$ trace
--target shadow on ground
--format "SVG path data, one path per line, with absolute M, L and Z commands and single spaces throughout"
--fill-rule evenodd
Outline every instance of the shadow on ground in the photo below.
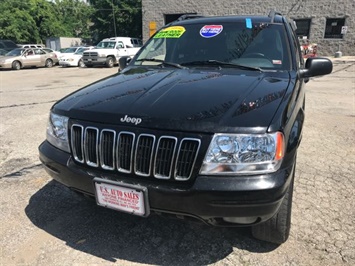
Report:
M 37 227 L 62 240 L 69 246 L 77 250 L 99 257 L 108 261 L 114 262 L 119 259 L 131 262 L 161 265 L 193 265 L 214 263 L 223 259 L 233 252 L 233 248 L 260 253 L 273 251 L 277 246 L 255 240 L 251 237 L 250 230 L 246 228 L 232 229 L 211 227 L 203 224 L 162 217 L 154 214 L 148 218 L 141 218 L 117 212 L 97 206 L 94 201 L 84 199 L 55 181 L 51 181 L 35 194 L 31 198 L 25 210 L 28 217 Z

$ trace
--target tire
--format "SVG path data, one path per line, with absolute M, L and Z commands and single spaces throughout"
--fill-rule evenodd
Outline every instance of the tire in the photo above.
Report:
M 290 231 L 291 225 L 292 200 L 293 196 L 294 176 L 295 170 L 295 166 L 294 169 L 292 179 L 288 189 L 277 213 L 270 219 L 263 223 L 256 225 L 252 227 L 252 234 L 255 238 L 260 240 L 277 244 L 282 244 L 288 239 Z
M 21 68 L 21 63 L 18 61 L 14 61 L 12 64 L 12 69 L 15 70 L 20 70 Z
M 105 65 L 107 66 L 105 67 L 112 68 L 114 65 L 114 61 L 112 57 L 107 57 Z
M 78 67 L 82 68 L 86 66 L 85 65 L 82 59 L 80 59 L 78 63 Z
M 47 59 L 45 62 L 45 67 L 49 68 L 53 67 L 53 61 L 51 59 Z

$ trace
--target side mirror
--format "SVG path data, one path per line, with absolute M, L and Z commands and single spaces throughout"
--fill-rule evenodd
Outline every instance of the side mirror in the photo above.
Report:
M 118 72 L 122 71 L 123 69 L 127 67 L 127 66 L 131 60 L 132 59 L 128 56 L 123 56 L 119 58 L 119 65 Z
M 314 57 L 316 58 L 308 58 L 305 65 L 305 68 L 300 70 L 300 76 L 303 78 L 308 78 L 316 76 L 326 75 L 331 73 L 333 68 L 333 64 L 332 63 L 329 59 L 325 58 L 320 58 Z

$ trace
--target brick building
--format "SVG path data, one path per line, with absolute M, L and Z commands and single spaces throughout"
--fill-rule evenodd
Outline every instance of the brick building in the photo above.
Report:
M 334 55 L 337 51 L 341 51 L 343 55 L 355 55 L 355 0 L 326 0 L 322 1 L 316 0 L 273 0 L 267 1 L 255 0 L 251 1 L 247 0 L 237 0 L 233 1 L 229 0 L 142 0 L 143 36 L 145 42 L 149 37 L 151 32 L 176 19 L 181 15 L 186 14 L 196 14 L 209 16 L 246 14 L 267 15 L 271 9 L 273 9 L 295 20 L 298 28 L 297 33 L 301 38 L 307 39 L 312 43 L 317 43 L 319 56 L 329 56 Z

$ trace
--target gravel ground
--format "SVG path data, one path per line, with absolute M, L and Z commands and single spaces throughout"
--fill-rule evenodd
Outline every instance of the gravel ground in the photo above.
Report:
M 0 236 L 0 265 L 151 265 L 355 265 L 355 89 L 355 61 L 351 58 L 334 60 L 333 74 L 320 78 L 313 79 L 307 84 L 306 117 L 302 143 L 299 150 L 295 186 L 291 236 L 281 247 L 252 239 L 250 230 L 246 228 L 240 229 L 214 228 L 199 223 L 189 222 L 152 215 L 146 219 L 127 215 L 99 207 L 93 202 L 84 199 L 49 178 L 39 162 L 37 146 L 45 139 L 46 122 L 51 105 L 65 95 L 87 84 L 116 72 L 116 69 L 97 68 L 87 69 L 72 68 L 32 69 L 17 71 L 0 71 L 0 135 L 1 141 L 0 164 L 0 211 L 1 215 Z

